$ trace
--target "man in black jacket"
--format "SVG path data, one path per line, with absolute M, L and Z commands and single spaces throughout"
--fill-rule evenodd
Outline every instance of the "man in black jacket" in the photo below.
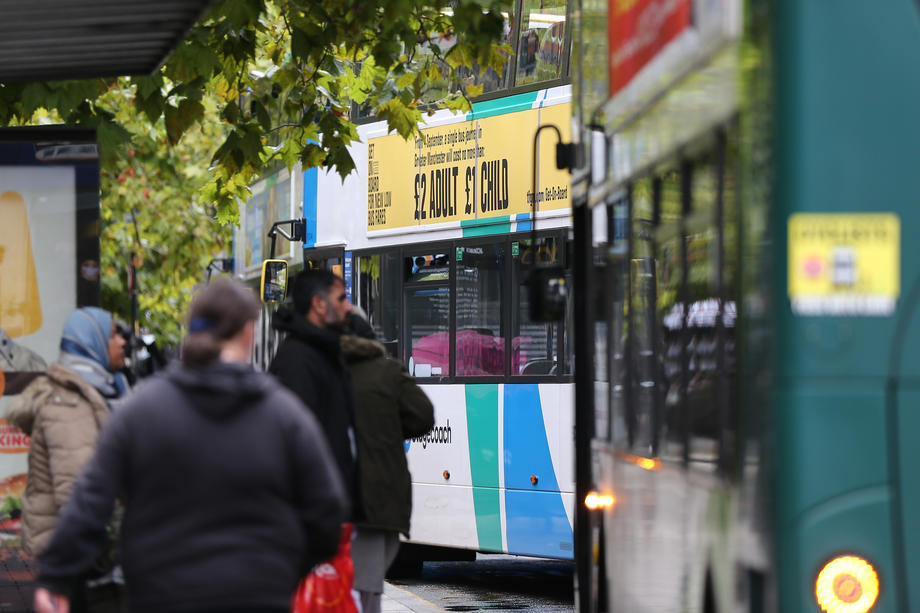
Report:
M 353 307 L 347 297 L 343 280 L 328 270 L 306 270 L 295 278 L 292 291 L 293 309 L 282 307 L 275 314 L 272 324 L 274 328 L 287 334 L 269 367 L 269 371 L 300 398 L 314 414 L 323 428 L 353 505 L 357 502 L 356 459 L 357 451 L 354 429 L 354 412 L 350 377 L 340 346 L 340 336 Z

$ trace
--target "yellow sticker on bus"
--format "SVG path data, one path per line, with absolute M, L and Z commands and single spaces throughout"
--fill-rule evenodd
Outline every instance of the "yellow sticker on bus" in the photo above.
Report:
M 559 127 L 565 142 L 570 140 L 571 106 L 567 103 L 424 129 L 424 138 L 407 141 L 395 134 L 368 140 L 368 232 L 450 222 L 457 222 L 533 212 L 533 137 L 539 125 L 551 123 Z M 538 211 L 568 208 L 571 204 L 568 172 L 555 167 L 555 139 L 547 132 L 541 137 L 537 197 Z
M 794 314 L 806 316 L 883 316 L 894 313 L 900 290 L 900 219 L 894 213 L 797 213 L 790 216 L 788 223 L 788 293 Z

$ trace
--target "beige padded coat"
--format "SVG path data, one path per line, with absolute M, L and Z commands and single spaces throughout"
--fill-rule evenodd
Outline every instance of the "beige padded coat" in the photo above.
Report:
M 107 405 L 101 394 L 74 372 L 56 363 L 33 382 L 11 403 L 6 412 L 6 419 L 31 437 L 28 459 L 28 479 L 23 497 L 22 534 L 23 547 L 30 555 L 38 555 L 50 541 L 61 509 L 71 495 L 76 480 L 94 453 L 102 427 L 110 414 Z

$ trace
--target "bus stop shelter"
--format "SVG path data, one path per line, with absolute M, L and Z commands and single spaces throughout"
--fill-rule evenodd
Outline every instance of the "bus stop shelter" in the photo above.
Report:
M 161 66 L 212 4 L 214 0 L 0 0 L 0 84 L 83 79 L 152 74 Z M 31 562 L 17 554 L 7 555 L 10 546 L 5 539 L 15 529 L 2 520 L 0 530 L 0 610 L 15 613 L 31 612 L 34 572 Z M 5 498 L 8 491 L 0 493 Z
M 203 15 L 214 0 L 0 0 L 0 83 L 81 79 L 127 75 L 150 74 L 160 66 L 185 37 L 188 31 Z

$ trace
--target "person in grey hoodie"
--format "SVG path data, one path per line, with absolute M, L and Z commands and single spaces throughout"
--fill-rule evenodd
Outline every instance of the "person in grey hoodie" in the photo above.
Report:
M 104 430 L 97 450 L 63 510 L 51 541 L 39 558 L 39 574 L 34 606 L 38 613 L 66 613 L 72 583 L 91 565 L 105 538 L 105 527 L 116 497 L 120 495 L 125 508 L 121 542 L 121 559 L 126 579 L 128 611 L 140 613 L 271 612 L 288 613 L 297 583 L 318 562 L 336 553 L 347 503 L 345 490 L 319 424 L 297 398 L 268 375 L 258 373 L 248 364 L 259 305 L 250 290 L 230 279 L 218 279 L 201 290 L 192 302 L 181 364 L 141 386 L 112 416 Z

